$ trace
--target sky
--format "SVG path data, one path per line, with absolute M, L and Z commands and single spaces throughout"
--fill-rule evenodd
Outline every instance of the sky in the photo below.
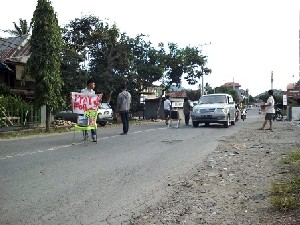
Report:
M 78 1 L 70 0 L 52 0 L 52 5 L 57 14 L 59 25 L 63 26 L 71 21 L 84 15 L 93 15 L 102 20 L 108 20 L 109 24 L 115 23 L 121 32 L 125 32 L 132 38 L 141 33 L 149 35 L 149 39 L 155 47 L 160 41 L 166 44 L 170 42 L 177 43 L 179 47 L 194 46 L 199 47 L 208 58 L 208 66 L 213 72 L 204 77 L 204 84 L 208 83 L 213 88 L 232 81 L 240 84 L 242 89 L 248 89 L 250 94 L 254 96 L 271 89 L 271 71 L 274 77 L 273 88 L 286 90 L 287 84 L 298 81 L 300 77 L 299 66 L 299 22 L 300 0 L 187 0 L 183 1 L 159 0 L 91 0 Z M 18 22 L 20 17 L 30 22 L 38 0 L 10 0 L 1 3 L 0 28 L 0 36 L 8 37 L 2 30 L 13 29 L 13 22 Z M 183 86 L 197 90 L 198 86 L 189 86 L 183 81 Z

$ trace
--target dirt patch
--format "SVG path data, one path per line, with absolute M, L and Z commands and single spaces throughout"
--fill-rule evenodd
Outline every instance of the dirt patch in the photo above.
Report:
M 244 127 L 236 134 L 221 140 L 219 145 L 216 150 L 205 159 L 204 163 L 201 163 L 198 168 L 187 174 L 187 178 L 173 185 L 172 190 L 165 200 L 149 207 L 146 211 L 134 216 L 129 224 L 187 224 L 238 225 L 251 225 L 255 224 L 272 225 L 278 224 L 293 225 L 300 224 L 300 209 L 287 212 L 281 212 L 271 206 L 270 200 L 271 184 L 275 182 L 279 182 L 289 176 L 289 171 L 287 166 L 283 162 L 289 152 L 300 148 L 300 127 L 292 125 L 290 122 L 276 122 L 274 125 L 274 132 L 256 130 L 261 126 L 261 122 L 256 122 Z

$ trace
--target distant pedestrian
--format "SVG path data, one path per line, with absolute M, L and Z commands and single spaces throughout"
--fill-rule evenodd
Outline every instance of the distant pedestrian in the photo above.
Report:
M 185 118 L 185 123 L 188 127 L 189 126 L 190 114 L 190 112 L 192 108 L 190 104 L 190 102 L 189 102 L 187 97 L 184 98 L 183 110 Z
M 88 95 L 95 95 L 95 90 L 94 92 L 95 85 L 95 81 L 93 79 L 89 79 L 87 82 L 87 84 L 86 88 L 81 90 L 81 93 L 84 93 Z M 97 142 L 97 135 L 96 130 L 92 129 L 91 130 L 92 140 L 93 142 Z M 87 131 L 83 131 L 83 136 L 84 140 L 88 140 L 88 135 Z
M 117 98 L 117 111 L 119 114 L 120 115 L 123 126 L 123 132 L 119 135 L 127 135 L 129 128 L 129 115 L 131 100 L 131 94 L 128 92 L 127 87 L 126 85 L 122 85 L 121 89 L 122 89 Z
M 171 106 L 171 102 L 169 98 L 170 98 L 169 95 L 166 95 L 164 103 L 164 113 L 166 125 L 169 125 L 170 116 Z
M 267 103 L 264 104 L 265 110 L 265 120 L 262 127 L 258 129 L 260 130 L 264 130 L 267 123 L 269 120 L 269 129 L 265 129 L 268 130 L 273 131 L 272 128 L 272 123 L 275 111 L 274 106 L 275 100 L 274 102 L 273 94 L 273 90 L 269 90 L 268 92 L 269 96 Z

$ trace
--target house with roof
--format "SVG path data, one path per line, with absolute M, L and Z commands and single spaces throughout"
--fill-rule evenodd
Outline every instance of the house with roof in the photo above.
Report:
M 300 87 L 295 83 L 289 83 L 286 88 L 287 89 L 286 91 L 282 91 L 281 93 L 282 95 L 286 95 L 288 100 L 288 102 L 294 101 L 298 103 L 296 104 L 300 104 Z
M 10 87 L 10 94 L 16 94 L 24 98 L 28 99 L 33 98 L 34 92 L 34 80 L 30 77 L 26 75 L 25 78 L 25 85 L 22 85 L 22 76 L 24 68 L 30 56 L 30 48 L 29 43 L 30 36 L 29 34 L 16 37 L 0 38 L 0 83 L 3 83 Z
M 221 86 L 224 87 L 231 88 L 235 90 L 236 90 L 237 93 L 239 98 L 239 101 L 243 101 L 244 98 L 246 94 L 246 91 L 242 89 L 240 89 L 241 85 L 239 83 L 233 82 L 227 82 Z

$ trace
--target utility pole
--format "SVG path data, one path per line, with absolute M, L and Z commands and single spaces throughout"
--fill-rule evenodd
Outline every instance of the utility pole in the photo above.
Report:
M 273 90 L 273 71 L 271 71 L 271 90 Z
M 204 75 L 202 70 L 202 78 L 201 92 L 201 96 L 205 95 L 204 94 Z M 204 46 L 211 45 L 211 42 L 207 43 L 204 43 L 199 45 L 201 48 L 201 54 L 202 52 L 202 47 Z M 203 71 L 203 68 L 201 68 L 202 69 Z

